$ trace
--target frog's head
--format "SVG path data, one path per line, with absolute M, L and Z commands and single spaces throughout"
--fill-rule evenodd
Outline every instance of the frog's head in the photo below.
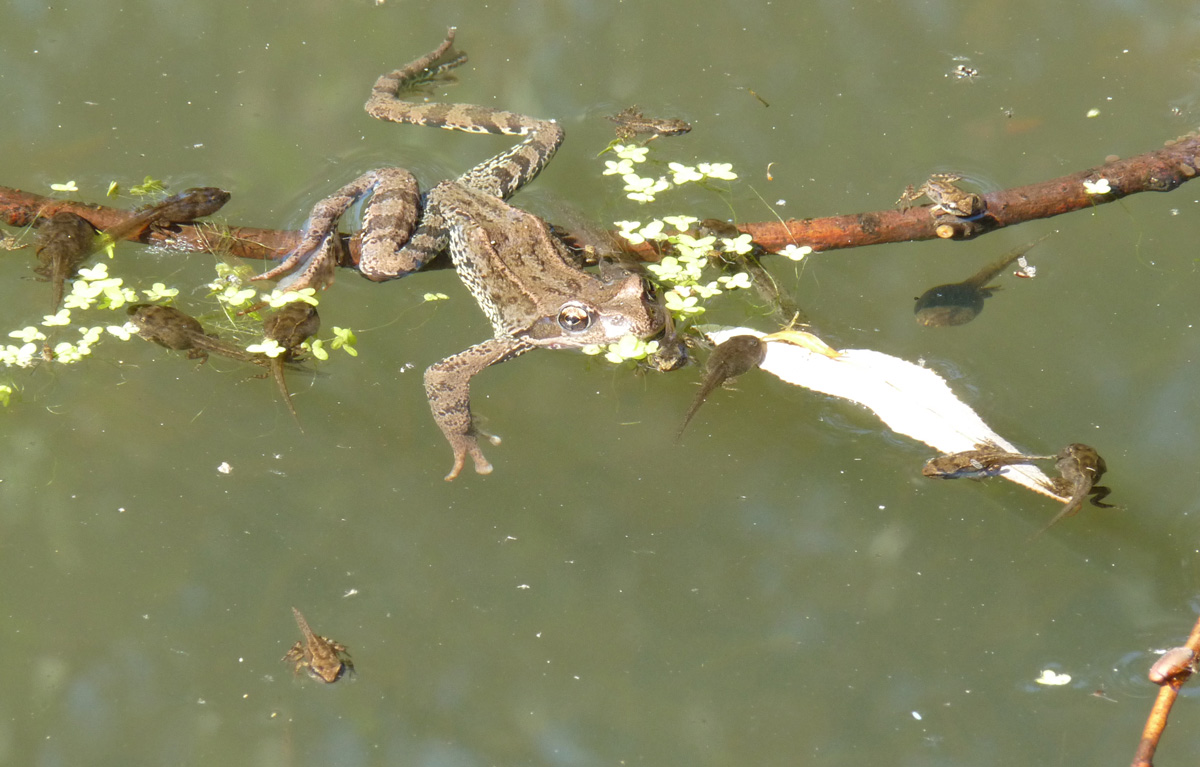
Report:
M 542 317 L 535 321 L 523 336 L 538 347 L 561 349 L 613 343 L 630 334 L 643 338 L 649 338 L 661 332 L 665 328 L 666 313 L 660 300 L 655 296 L 652 286 L 638 274 L 622 270 L 618 279 L 596 280 L 586 295 L 573 296 L 563 301 L 554 314 Z

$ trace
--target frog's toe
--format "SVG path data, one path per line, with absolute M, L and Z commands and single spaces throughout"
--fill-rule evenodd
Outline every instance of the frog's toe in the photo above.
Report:
M 468 444 L 457 445 L 453 446 L 454 454 L 454 462 L 451 470 L 445 477 L 445 481 L 453 481 L 459 474 L 464 466 L 467 455 L 471 455 L 476 473 L 483 475 L 489 474 L 493 471 L 493 467 L 472 439 Z

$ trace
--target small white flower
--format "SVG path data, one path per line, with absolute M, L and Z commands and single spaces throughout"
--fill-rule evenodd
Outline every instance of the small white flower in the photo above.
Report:
M 1083 184 L 1086 193 L 1090 195 L 1105 195 L 1112 192 L 1111 186 L 1106 178 L 1101 178 L 1094 181 L 1084 181 Z
M 54 354 L 57 361 L 64 363 L 73 363 L 82 359 L 86 352 L 82 350 L 77 346 L 67 342 L 61 342 L 54 347 Z
M 711 235 L 698 239 L 686 234 L 681 234 L 675 240 L 675 244 L 681 255 L 688 255 L 700 258 L 706 257 L 711 250 L 716 241 L 716 237 Z
M 274 339 L 264 339 L 261 343 L 248 345 L 247 351 L 254 353 L 260 353 L 273 358 L 286 353 L 287 349 L 281 345 Z
M 1038 684 L 1050 686 L 1060 686 L 1068 684 L 1072 678 L 1069 674 L 1059 674 L 1050 669 L 1044 669 L 1039 677 L 1035 680 Z
M 736 174 L 732 172 L 732 163 L 715 163 L 709 164 L 705 163 L 701 163 L 698 167 L 700 173 L 710 178 L 725 180 L 733 180 L 737 178 Z
M 122 340 L 129 340 L 133 333 L 137 332 L 137 328 L 132 322 L 127 322 L 123 325 L 114 325 L 106 326 L 105 329 L 108 333 Z
M 13 331 L 8 334 L 9 337 L 16 338 L 26 343 L 30 343 L 39 340 L 45 340 L 46 336 L 34 326 L 28 326 L 20 330 Z
M 730 252 L 739 255 L 745 255 L 753 250 L 752 239 L 751 234 L 742 234 L 735 238 L 721 238 L 724 245 L 723 251 Z
M 717 295 L 723 292 L 716 281 L 712 281 L 705 285 L 696 284 L 693 288 L 697 296 L 703 299 L 707 299 Z
M 619 234 L 633 245 L 637 245 L 645 242 L 645 238 L 641 234 L 636 231 L 641 227 L 641 223 L 637 221 L 616 221 L 615 224 L 619 229 Z
M 118 278 L 105 285 L 104 294 L 108 301 L 108 308 L 113 309 L 119 308 L 127 303 L 134 303 L 137 299 L 137 294 L 135 290 L 121 285 L 122 279 Z
M 705 312 L 704 308 L 698 305 L 698 298 L 693 295 L 685 295 L 685 290 L 677 288 L 669 291 L 665 294 L 665 304 L 667 309 L 672 312 L 684 316 L 698 314 Z
M 671 225 L 680 232 L 686 232 L 693 223 L 697 223 L 700 219 L 690 216 L 681 215 L 679 216 L 668 216 L 663 218 L 663 221 Z
M 734 275 L 723 275 L 717 279 L 726 289 L 748 288 L 752 285 L 749 274 L 745 272 L 741 272 Z
M 673 162 L 668 165 L 673 174 L 672 182 L 678 186 L 688 182 L 704 180 L 705 174 L 698 172 L 696 168 L 679 163 Z
M 601 175 L 625 175 L 633 172 L 634 168 L 632 160 L 627 159 L 623 159 L 618 161 L 605 161 L 605 169 Z
M 64 326 L 70 324 L 70 313 L 68 309 L 63 309 L 52 315 L 47 315 L 43 317 L 42 326 Z
M 814 251 L 810 246 L 798 246 L 794 244 L 789 244 L 783 249 L 777 253 L 794 261 L 799 261 Z
M 613 149 L 618 158 L 631 161 L 633 163 L 639 163 L 644 162 L 649 151 L 646 147 L 635 145 L 615 145 Z
M 656 219 L 651 221 L 638 232 L 644 239 L 655 240 L 664 239 L 662 233 L 664 226 L 664 222 Z
M 108 279 L 108 268 L 106 262 L 99 262 L 94 267 L 88 268 L 82 268 L 78 270 L 78 275 L 82 280 L 91 281 L 103 280 Z
M 303 302 L 315 306 L 319 304 L 318 300 L 315 296 L 316 292 L 316 288 L 306 288 L 296 291 L 287 290 L 281 291 L 277 289 L 268 294 L 263 294 L 263 300 L 267 301 L 272 308 L 280 308 L 292 302 Z
M 179 294 L 179 290 L 175 288 L 167 288 L 164 283 L 155 282 L 150 289 L 144 289 L 143 292 L 146 296 L 148 300 L 157 302 L 172 298 Z
M 656 263 L 647 263 L 645 267 L 661 281 L 668 282 L 677 282 L 684 273 L 684 269 L 677 258 L 673 256 L 667 256 Z
M 255 297 L 257 290 L 250 288 L 240 289 L 234 286 L 226 286 L 216 296 L 217 300 L 232 307 L 238 307 L 243 305 Z

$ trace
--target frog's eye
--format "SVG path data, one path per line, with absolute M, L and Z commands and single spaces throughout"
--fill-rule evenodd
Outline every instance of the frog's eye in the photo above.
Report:
M 563 306 L 558 316 L 558 324 L 565 331 L 569 333 L 579 333 L 587 330 L 592 325 L 592 316 L 585 306 L 573 303 Z

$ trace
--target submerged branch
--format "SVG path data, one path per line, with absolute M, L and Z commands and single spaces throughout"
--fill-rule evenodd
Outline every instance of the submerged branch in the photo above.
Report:
M 766 252 L 775 252 L 791 244 L 808 246 L 819 252 L 887 243 L 934 239 L 971 239 L 998 229 L 1112 202 L 1137 192 L 1170 192 L 1195 176 L 1200 165 L 1200 136 L 1193 133 L 1168 142 L 1164 148 L 1125 159 L 1110 158 L 1104 164 L 1048 181 L 980 195 L 987 206 L 983 214 L 974 220 L 933 214 L 929 205 L 902 210 L 894 209 L 812 219 L 745 223 L 737 227 Z M 255 260 L 279 260 L 296 246 L 302 234 L 298 231 L 265 229 L 200 222 L 174 225 L 170 230 L 147 230 L 130 239 L 171 250 L 208 252 Z M 0 186 L 0 220 L 16 228 L 30 225 L 38 216 L 49 216 L 59 211 L 69 211 L 83 217 L 99 230 L 118 225 L 134 215 L 134 211 L 48 197 Z M 356 268 L 360 250 L 360 236 L 341 234 L 345 243 L 343 268 Z M 655 261 L 661 256 L 652 243 L 648 242 L 627 249 L 643 261 Z M 1107 193 L 1094 191 L 1101 182 L 1107 181 Z

